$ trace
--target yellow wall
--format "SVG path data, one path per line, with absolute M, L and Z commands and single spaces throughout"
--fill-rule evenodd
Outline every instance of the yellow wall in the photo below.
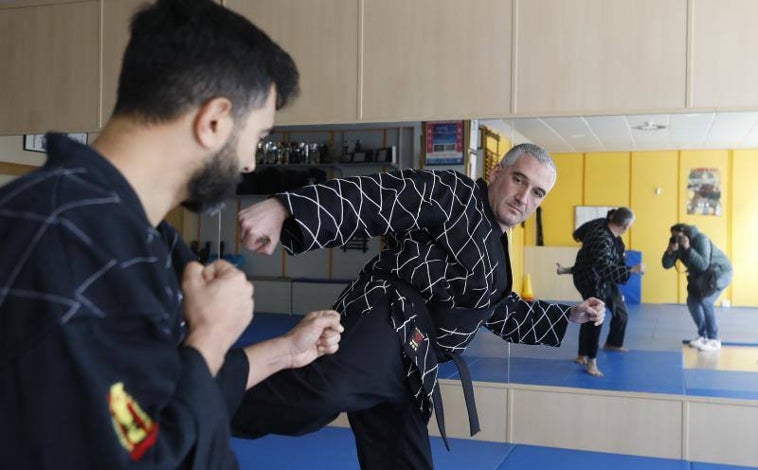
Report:
M 630 152 L 604 152 L 585 154 L 585 173 L 584 196 L 584 206 L 630 206 Z M 622 236 L 625 245 L 629 248 L 629 233 Z
M 545 246 L 574 246 L 579 245 L 572 239 L 572 233 L 574 229 L 574 216 L 573 209 L 568 211 L 564 208 L 583 205 L 584 167 L 584 161 L 581 154 L 572 153 L 572 154 L 552 154 L 556 165 L 558 177 L 555 185 L 542 204 L 543 237 Z
M 731 227 L 731 259 L 734 267 L 735 275 L 731 292 L 733 305 L 758 305 L 758 248 L 758 244 L 755 239 L 758 234 L 758 190 L 756 186 L 758 182 L 758 150 L 733 150 L 732 155 L 731 196 L 729 210 L 732 222 Z
M 663 270 L 659 260 L 667 244 L 670 226 L 678 222 L 695 225 L 727 253 L 735 267 L 735 280 L 721 298 L 737 306 L 758 306 L 758 250 L 754 241 L 758 228 L 758 192 L 755 188 L 758 177 L 758 150 L 683 150 L 679 151 L 621 152 L 603 152 L 580 154 L 554 154 L 559 173 L 559 182 L 543 204 L 544 243 L 549 246 L 577 246 L 570 237 L 573 228 L 574 206 L 579 205 L 628 205 L 637 215 L 634 226 L 625 237 L 626 248 L 641 251 L 648 270 L 642 280 L 642 301 L 646 303 L 684 303 L 686 299 L 686 277 L 671 270 Z M 717 216 L 687 214 L 687 202 L 690 196 L 686 185 L 692 168 L 714 168 L 719 171 L 721 190 L 721 214 Z M 533 220 L 525 232 L 525 243 L 529 246 Z
M 648 270 L 642 278 L 643 301 L 650 303 L 678 303 L 678 274 L 674 269 L 664 270 L 661 264 L 661 257 L 668 244 L 670 226 L 677 222 L 678 209 L 677 205 L 678 185 L 679 151 L 657 151 L 655 152 L 633 152 L 631 157 L 632 161 L 631 179 L 632 183 L 630 207 L 636 214 L 635 222 L 630 230 L 630 245 L 635 250 L 642 252 Z

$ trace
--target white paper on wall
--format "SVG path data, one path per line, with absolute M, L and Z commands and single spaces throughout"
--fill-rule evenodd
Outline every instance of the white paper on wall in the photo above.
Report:
M 575 206 L 575 223 L 574 228 L 575 230 L 588 221 L 599 218 L 605 218 L 609 210 L 617 208 L 619 206 Z

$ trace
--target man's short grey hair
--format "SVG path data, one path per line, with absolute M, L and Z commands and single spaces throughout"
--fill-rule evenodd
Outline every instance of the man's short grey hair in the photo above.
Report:
M 624 226 L 634 221 L 635 217 L 634 213 L 630 208 L 626 207 L 620 207 L 618 208 L 609 210 L 607 214 L 607 219 L 611 222 L 615 224 L 620 226 Z
M 501 161 L 501 165 L 504 167 L 508 167 L 513 165 L 525 154 L 531 155 L 541 163 L 549 168 L 557 175 L 557 170 L 554 161 L 547 151 L 538 145 L 530 143 L 522 143 L 511 148 L 504 156 Z

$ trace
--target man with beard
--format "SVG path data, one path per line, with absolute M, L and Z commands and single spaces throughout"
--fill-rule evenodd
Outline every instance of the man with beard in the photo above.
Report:
M 311 312 L 287 335 L 241 349 L 231 347 L 253 317 L 253 287 L 242 272 L 223 260 L 200 266 L 174 229 L 163 220 L 168 211 L 180 204 L 196 211 L 212 210 L 233 193 L 240 171 L 253 171 L 255 145 L 271 129 L 275 111 L 296 95 L 298 72 L 289 55 L 245 19 L 211 1 L 161 0 L 137 13 L 131 22 L 131 37 L 125 53 L 114 114 L 90 148 L 59 134 L 47 135 L 48 160 L 43 167 L 0 188 L 0 255 L 0 417 L 0 461 L 5 468 L 237 468 L 230 446 L 229 419 L 248 388 L 276 371 L 301 366 L 337 350 L 342 328 L 336 311 Z

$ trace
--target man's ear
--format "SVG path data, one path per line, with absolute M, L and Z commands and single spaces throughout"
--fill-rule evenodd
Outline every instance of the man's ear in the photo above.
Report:
M 493 183 L 500 172 L 503 168 L 502 163 L 497 163 L 499 164 L 495 165 L 489 175 L 489 179 L 488 183 Z
M 193 123 L 193 133 L 198 144 L 207 149 L 212 150 L 216 150 L 222 147 L 226 143 L 234 128 L 234 119 L 232 113 L 232 105 L 228 98 L 222 97 L 216 97 L 206 102 L 197 109 Z

